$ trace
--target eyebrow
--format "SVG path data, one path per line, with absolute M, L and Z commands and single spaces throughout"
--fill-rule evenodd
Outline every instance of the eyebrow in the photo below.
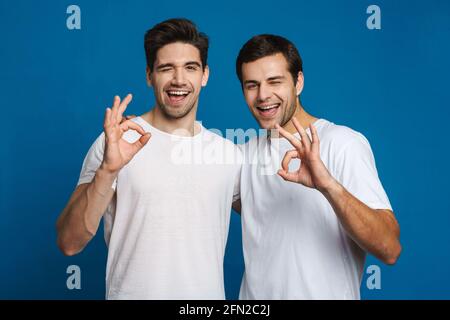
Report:
M 199 62 L 195 61 L 190 61 L 186 63 L 185 62 L 185 66 L 191 65 L 195 65 L 199 67 L 200 68 L 201 68 L 201 64 Z
M 159 70 L 160 70 L 167 67 L 174 67 L 176 66 L 172 63 L 166 63 L 164 64 L 158 65 L 156 69 Z M 189 61 L 185 63 L 184 66 L 195 65 L 201 68 L 201 64 L 199 62 L 195 61 Z
M 272 76 L 274 77 L 270 77 L 266 80 L 269 81 L 281 80 L 285 79 L 285 76 Z M 244 84 L 260 84 L 260 82 L 255 80 L 248 80 L 244 81 Z
M 271 77 L 266 80 L 268 81 L 281 80 L 285 79 L 285 76 L 273 76 L 275 77 Z
M 245 79 L 244 84 L 259 84 L 259 82 L 255 80 L 246 80 Z

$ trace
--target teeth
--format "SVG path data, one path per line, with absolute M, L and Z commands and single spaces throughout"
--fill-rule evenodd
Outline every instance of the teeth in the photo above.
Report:
M 267 110 L 278 106 L 278 104 L 273 104 L 275 105 L 263 106 L 259 106 L 258 108 L 263 110 Z
M 168 91 L 168 94 L 173 95 L 186 95 L 190 92 L 184 91 Z

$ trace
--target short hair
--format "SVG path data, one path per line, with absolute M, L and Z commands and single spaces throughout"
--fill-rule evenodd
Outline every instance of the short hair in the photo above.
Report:
M 302 60 L 297 49 L 293 43 L 285 38 L 280 36 L 268 34 L 262 34 L 253 37 L 244 44 L 239 53 L 236 62 L 236 72 L 242 86 L 242 64 L 252 62 L 264 57 L 274 55 L 281 52 L 287 61 L 289 71 L 291 74 L 295 85 L 296 84 L 299 71 L 303 73 Z
M 199 32 L 195 24 L 190 20 L 183 18 L 173 18 L 175 19 L 170 19 L 157 24 L 145 33 L 144 41 L 144 45 L 146 56 L 147 65 L 152 72 L 153 70 L 154 64 L 158 50 L 164 46 L 172 43 L 179 42 L 190 44 L 197 48 L 199 51 L 203 70 L 206 67 L 209 43 L 208 36 L 201 32 Z

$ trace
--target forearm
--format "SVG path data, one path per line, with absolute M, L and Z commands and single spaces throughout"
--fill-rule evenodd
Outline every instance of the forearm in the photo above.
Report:
M 322 192 L 333 208 L 340 222 L 347 233 L 361 248 L 375 256 L 387 264 L 392 264 L 396 262 L 401 250 L 401 246 L 399 242 L 399 226 L 392 213 L 387 210 L 376 210 L 370 208 L 347 191 L 342 185 L 335 181 Z
M 80 190 L 79 194 L 74 194 L 58 220 L 57 224 L 58 234 L 58 245 L 65 254 L 70 255 L 74 255 L 81 251 L 97 232 L 102 216 L 114 195 L 114 191 L 111 187 L 117 174 L 110 173 L 99 167 L 92 182 L 88 184 Z

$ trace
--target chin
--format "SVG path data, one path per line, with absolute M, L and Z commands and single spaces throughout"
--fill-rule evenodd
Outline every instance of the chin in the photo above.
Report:
M 261 128 L 264 129 L 268 130 L 272 129 L 276 129 L 275 128 L 276 121 L 258 121 Z
M 193 107 L 191 106 L 180 106 L 176 107 L 170 107 L 166 108 L 166 114 L 170 117 L 174 119 L 178 119 L 182 118 L 186 116 L 192 111 Z

